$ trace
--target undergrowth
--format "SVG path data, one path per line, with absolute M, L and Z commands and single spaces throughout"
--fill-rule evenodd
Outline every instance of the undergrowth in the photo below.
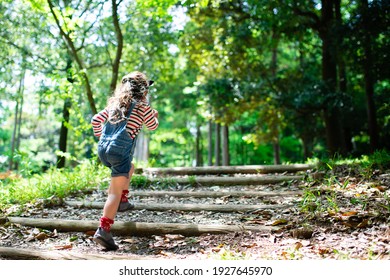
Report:
M 71 194 L 79 191 L 97 188 L 101 187 L 102 184 L 105 184 L 105 178 L 109 177 L 109 173 L 107 168 L 95 164 L 90 161 L 85 161 L 72 169 L 68 168 L 64 169 L 59 169 L 53 168 L 42 174 L 35 174 L 27 178 L 24 178 L 15 174 L 9 176 L 1 180 L 0 181 L 0 209 L 3 210 L 14 204 L 22 204 L 34 202 L 37 199 L 46 199 L 54 196 L 59 198 L 63 198 Z

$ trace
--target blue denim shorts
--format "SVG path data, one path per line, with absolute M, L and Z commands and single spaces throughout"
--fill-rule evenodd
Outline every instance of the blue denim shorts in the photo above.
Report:
M 100 141 L 98 145 L 98 155 L 100 159 L 103 164 L 111 169 L 111 176 L 113 177 L 124 176 L 129 178 L 129 174 L 133 157 L 134 150 L 136 145 L 136 139 L 133 139 L 133 141 L 118 142 L 118 140 L 114 141 Z

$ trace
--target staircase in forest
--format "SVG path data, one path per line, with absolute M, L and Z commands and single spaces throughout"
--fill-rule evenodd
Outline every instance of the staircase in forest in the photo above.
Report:
M 150 190 L 137 190 L 131 191 L 132 197 L 141 200 L 147 198 L 170 198 L 181 203 L 174 203 L 166 200 L 162 203 L 156 203 L 150 199 L 142 203 L 135 202 L 135 211 L 156 211 L 160 213 L 167 211 L 179 213 L 192 212 L 199 212 L 204 213 L 208 212 L 225 213 L 256 213 L 256 211 L 285 209 L 294 206 L 292 198 L 299 199 L 303 191 L 297 187 L 316 166 L 305 164 L 293 164 L 291 165 L 263 165 L 241 166 L 200 167 L 152 168 L 137 169 L 135 174 L 142 174 L 147 177 L 151 185 Z M 113 225 L 112 231 L 117 235 L 132 236 L 146 236 L 166 234 L 180 234 L 184 236 L 194 236 L 206 233 L 213 234 L 222 234 L 232 232 L 252 231 L 253 232 L 260 231 L 270 232 L 278 229 L 279 226 L 259 224 L 254 225 L 232 224 L 193 224 L 150 222 L 118 222 Z M 85 232 L 93 230 L 98 226 L 98 220 L 74 220 L 14 217 L 8 217 L 8 221 L 26 226 L 69 232 Z M 65 207 L 86 207 L 96 209 L 103 209 L 104 202 L 81 199 L 75 200 L 65 200 Z M 157 190 L 152 186 L 168 179 L 174 186 L 167 189 Z M 209 201 L 226 199 L 227 197 L 235 203 L 205 203 L 200 200 L 205 199 Z M 240 202 L 244 198 L 252 199 L 256 203 L 249 204 Z M 271 197 L 278 197 L 278 203 L 269 202 Z M 294 189 L 289 189 L 289 185 L 294 185 Z M 199 198 L 200 202 L 194 203 Z M 192 202 L 187 204 L 186 200 Z

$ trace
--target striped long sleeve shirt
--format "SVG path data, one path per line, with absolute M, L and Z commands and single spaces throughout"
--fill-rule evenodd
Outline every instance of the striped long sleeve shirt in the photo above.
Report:
M 159 124 L 158 119 L 154 116 L 154 112 L 152 108 L 148 105 L 138 103 L 132 111 L 126 126 L 126 129 L 129 134 L 131 138 L 135 138 L 138 134 L 144 124 L 150 130 L 156 130 Z M 92 117 L 91 123 L 93 128 L 94 135 L 97 137 L 101 136 L 104 124 L 108 119 L 108 111 L 106 107 L 105 109 L 101 111 Z

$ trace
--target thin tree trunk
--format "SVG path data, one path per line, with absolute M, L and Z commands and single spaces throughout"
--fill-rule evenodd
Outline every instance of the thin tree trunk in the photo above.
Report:
M 376 113 L 376 109 L 374 99 L 374 80 L 372 70 L 372 42 L 371 37 L 368 31 L 369 29 L 369 25 L 368 10 L 369 8 L 367 0 L 361 0 L 361 13 L 363 17 L 364 34 L 363 43 L 364 53 L 363 66 L 365 86 L 365 90 L 367 103 L 367 109 L 368 127 L 370 139 L 370 148 L 371 152 L 372 152 L 379 148 L 379 136 L 377 124 Z
M 136 142 L 136 146 L 134 154 L 134 158 L 139 162 L 147 162 L 149 158 L 149 137 L 146 136 L 148 135 L 145 135 L 144 131 L 140 130 L 142 131 L 138 134 Z
M 213 164 L 212 160 L 213 154 L 213 142 L 212 144 L 213 138 L 213 124 L 211 120 L 209 120 L 208 123 L 208 166 L 212 166 Z
M 11 143 L 11 152 L 9 160 L 9 164 L 8 168 L 9 170 L 13 170 L 14 164 L 14 159 L 15 149 L 17 138 L 17 128 L 19 112 L 19 102 L 18 98 L 17 98 L 14 115 L 15 115 L 14 120 L 14 126 Z
M 280 37 L 278 33 L 274 31 L 272 35 L 273 43 L 274 45 L 272 49 L 272 53 L 271 70 L 273 79 L 276 80 L 277 68 L 277 61 L 278 55 L 277 57 L 278 51 L 279 37 Z M 274 164 L 280 164 L 281 162 L 280 156 L 279 131 L 279 123 L 274 123 L 273 126 L 273 132 L 275 139 L 272 144 L 273 146 Z
M 11 170 L 16 169 L 18 168 L 18 164 L 14 162 L 14 157 L 16 149 L 17 150 L 19 150 L 20 144 L 20 139 L 21 121 L 23 109 L 23 101 L 24 89 L 25 69 L 23 69 L 19 84 L 15 109 L 14 128 L 11 143 L 11 153 L 9 161 L 9 165 L 8 169 Z
M 67 126 L 69 122 L 70 118 L 71 99 L 67 97 L 64 101 L 63 110 L 62 122 L 61 125 L 59 143 L 59 149 L 62 153 L 66 153 L 67 149 L 67 144 L 68 128 Z M 65 163 L 66 159 L 64 156 L 59 155 L 57 158 L 57 168 L 61 168 L 65 167 Z
M 221 149 L 221 135 L 220 130 L 221 132 L 221 126 L 219 123 L 215 123 L 215 148 L 214 152 L 215 156 L 215 161 L 214 165 L 216 166 L 220 166 L 221 164 L 221 159 L 220 155 Z
M 202 159 L 201 142 L 201 137 L 200 124 L 197 124 L 196 129 L 196 135 L 195 152 L 195 165 L 198 166 L 202 166 Z
M 228 125 L 224 125 L 223 127 L 222 125 L 222 139 L 223 143 L 222 148 L 222 162 L 224 166 L 229 166 L 230 164 L 229 144 L 229 129 Z
M 68 125 L 70 118 L 70 110 L 72 102 L 73 101 L 69 98 L 65 98 L 63 108 L 63 113 L 60 132 L 59 145 L 59 149 L 62 153 L 66 153 L 67 149 Z M 67 62 L 66 70 L 67 80 L 69 83 L 73 83 L 74 81 L 73 75 L 71 69 L 72 71 L 72 61 L 70 57 L 68 57 Z M 57 158 L 57 168 L 61 168 L 65 167 L 66 158 L 63 156 L 59 155 Z
M 274 164 L 276 165 L 281 164 L 280 153 L 280 146 L 279 141 L 277 141 L 273 143 L 274 159 Z
M 123 37 L 119 23 L 118 12 L 118 5 L 116 1 L 117 0 L 112 0 L 112 18 L 115 31 L 117 48 L 116 49 L 116 55 L 114 61 L 112 65 L 112 77 L 110 85 L 110 94 L 114 92 L 116 85 L 118 79 L 120 62 L 122 54 L 123 46 Z

